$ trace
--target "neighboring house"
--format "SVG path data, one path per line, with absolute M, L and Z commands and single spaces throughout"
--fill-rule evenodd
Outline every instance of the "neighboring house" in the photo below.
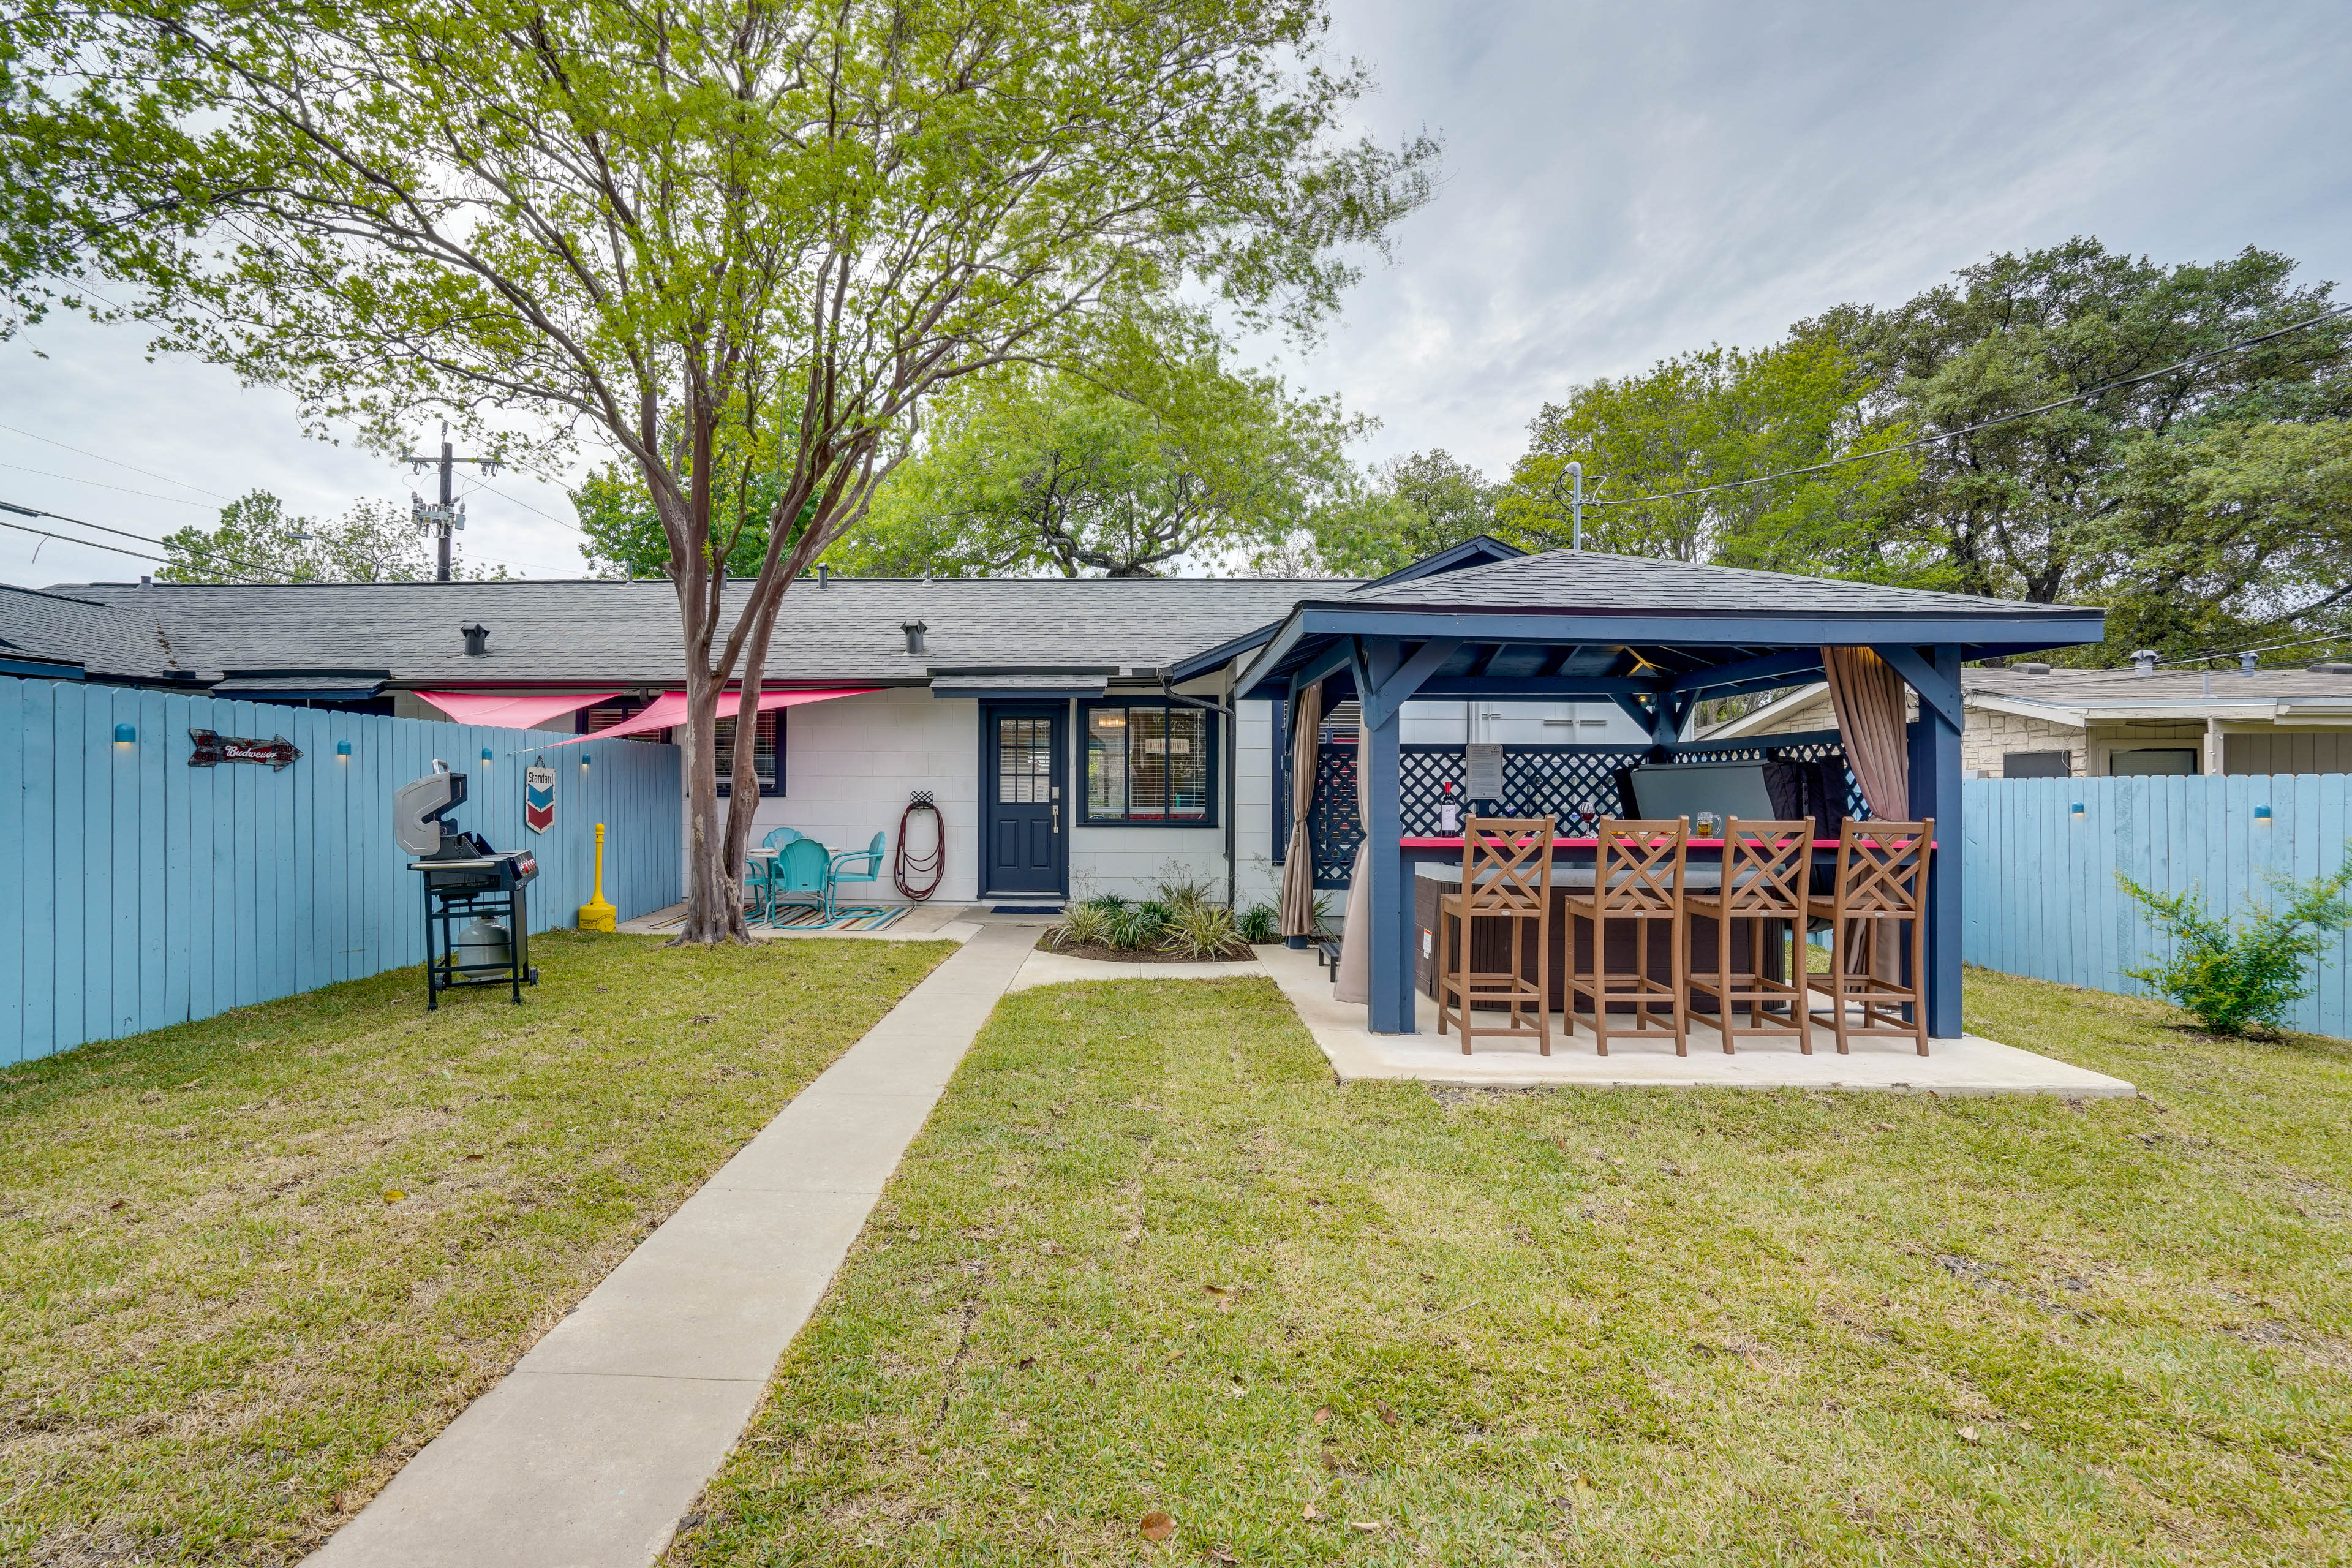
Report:
M 2117 776 L 2158 773 L 2237 774 L 2352 773 L 2352 665 L 2243 670 L 2075 670 L 2030 664 L 1962 670 L 1967 721 L 1963 737 L 1964 766 L 1977 777 Z M 1710 739 L 1835 728 L 1826 687 L 1814 682 L 1706 732 Z

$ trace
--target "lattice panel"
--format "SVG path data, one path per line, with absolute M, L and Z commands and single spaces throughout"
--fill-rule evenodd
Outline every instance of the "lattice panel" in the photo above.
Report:
M 1580 813 L 1624 816 L 1615 773 L 1649 760 L 1648 747 L 1506 746 L 1504 755 L 1504 799 L 1498 804 L 1502 816 L 1568 818 Z M 1363 832 L 1357 809 L 1357 746 L 1326 743 L 1318 749 L 1317 786 L 1309 823 L 1314 852 L 1315 886 L 1320 890 L 1346 889 Z M 1833 778 L 1843 778 L 1846 815 L 1862 819 L 1868 812 L 1835 731 L 1767 736 L 1717 745 L 1698 743 L 1674 749 L 1675 761 L 1834 762 Z M 1449 783 L 1459 792 L 1466 783 L 1466 760 L 1460 747 L 1407 745 L 1399 754 L 1402 831 L 1410 837 L 1438 835 L 1438 808 Z
M 1328 744 L 1318 747 L 1315 792 L 1308 822 L 1313 850 L 1314 885 L 1319 889 L 1344 889 L 1350 885 L 1355 855 L 1364 835 L 1358 810 L 1357 747 Z

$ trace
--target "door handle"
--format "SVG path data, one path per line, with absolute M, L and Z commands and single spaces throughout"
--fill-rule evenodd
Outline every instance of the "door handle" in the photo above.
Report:
M 1052 815 L 1052 831 L 1058 836 L 1060 826 L 1062 807 L 1059 803 L 1054 803 L 1051 807 Z

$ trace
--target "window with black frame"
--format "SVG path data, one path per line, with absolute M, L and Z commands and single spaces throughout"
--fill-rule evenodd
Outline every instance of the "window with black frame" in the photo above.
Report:
M 783 742 L 783 713 L 779 709 L 760 712 L 755 719 L 754 770 L 763 796 L 777 796 L 783 793 L 782 757 Z M 582 716 L 581 733 L 595 733 L 635 718 L 647 704 L 640 700 L 624 700 L 586 709 Z M 736 719 L 730 716 L 718 718 L 714 750 L 719 795 L 730 794 Z M 687 737 L 683 727 L 634 732 L 626 739 L 683 745 Z
M 1214 826 L 1213 803 L 1215 715 L 1208 710 L 1160 703 L 1103 703 L 1086 706 L 1087 777 L 1086 822 L 1097 825 Z

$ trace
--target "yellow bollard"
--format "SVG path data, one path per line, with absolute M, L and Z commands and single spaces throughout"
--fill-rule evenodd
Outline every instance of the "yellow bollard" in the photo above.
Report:
M 605 900 L 602 886 L 605 826 L 600 823 L 595 827 L 594 889 L 592 901 L 579 908 L 577 921 L 578 930 L 609 932 L 616 931 L 616 907 Z

